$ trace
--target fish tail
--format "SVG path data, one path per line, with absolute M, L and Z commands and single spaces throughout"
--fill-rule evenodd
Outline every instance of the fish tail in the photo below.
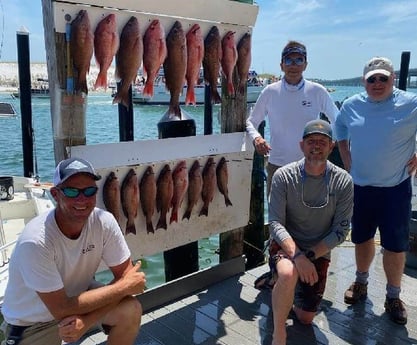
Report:
M 231 82 L 230 80 L 227 85 L 228 91 L 228 95 L 230 96 L 234 96 L 235 94 L 235 90 L 233 84 L 232 80 Z
M 186 105 L 190 104 L 195 105 L 196 105 L 196 100 L 195 93 L 193 88 L 187 88 L 187 90 L 185 102 Z
M 190 219 L 191 213 L 191 211 L 190 210 L 186 210 L 186 211 L 183 216 L 182 219 Z
M 221 98 L 217 90 L 217 88 L 212 88 L 211 93 L 211 99 L 213 103 L 217 104 L 221 103 Z
M 88 91 L 87 82 L 85 78 L 82 78 L 78 80 L 77 84 L 76 91 L 80 91 L 86 93 L 84 94 L 88 94 Z
M 171 214 L 170 220 L 170 224 L 174 222 L 178 222 L 178 211 L 174 211 L 174 209 Z
M 96 81 L 94 85 L 94 89 L 96 89 L 100 87 L 103 87 L 106 91 L 107 87 L 107 71 L 101 71 L 101 69 L 97 77 Z
M 147 222 L 147 233 L 154 233 L 154 228 L 152 222 L 150 221 L 151 222 Z
M 203 206 L 199 214 L 199 216 L 205 215 L 203 216 L 208 216 L 208 205 L 203 205 Z
M 145 84 L 144 88 L 142 92 L 144 96 L 146 96 L 153 97 L 154 91 L 154 86 L 153 81 L 152 81 L 148 79 Z
M 126 235 L 130 233 L 135 234 L 136 234 L 136 228 L 134 222 L 132 222 L 128 220 L 126 225 L 126 229 L 125 233 Z
M 117 92 L 114 98 L 112 103 L 114 104 L 118 104 L 119 103 L 123 105 L 128 109 L 129 109 L 129 96 L 128 94 L 126 95 L 119 92 Z
M 241 95 L 243 95 L 245 92 L 245 83 L 240 83 L 238 90 Z
M 156 228 L 157 229 L 162 228 L 166 230 L 167 228 L 166 216 L 161 216 L 159 220 L 158 221 Z
M 225 203 L 226 207 L 229 206 L 233 206 L 233 205 L 229 198 L 225 196 Z

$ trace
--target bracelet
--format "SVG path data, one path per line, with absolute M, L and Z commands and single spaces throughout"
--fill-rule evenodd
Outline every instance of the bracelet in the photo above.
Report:
M 291 259 L 291 261 L 292 261 L 294 262 L 297 257 L 301 255 L 304 255 L 304 252 L 299 250 L 300 251 L 297 251 Z

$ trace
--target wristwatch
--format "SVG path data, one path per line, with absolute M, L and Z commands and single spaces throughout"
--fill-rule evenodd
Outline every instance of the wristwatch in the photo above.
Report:
M 304 252 L 305 256 L 311 261 L 314 261 L 316 257 L 315 252 L 312 250 L 308 250 Z

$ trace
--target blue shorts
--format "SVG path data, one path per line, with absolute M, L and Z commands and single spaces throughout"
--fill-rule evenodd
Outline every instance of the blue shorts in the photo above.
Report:
M 377 229 L 379 229 L 382 247 L 393 252 L 404 252 L 409 250 L 409 223 L 411 216 L 411 200 L 412 194 L 411 179 L 409 178 L 396 186 L 390 187 L 354 186 L 354 203 L 351 238 L 353 243 L 358 244 L 368 241 L 374 237 Z

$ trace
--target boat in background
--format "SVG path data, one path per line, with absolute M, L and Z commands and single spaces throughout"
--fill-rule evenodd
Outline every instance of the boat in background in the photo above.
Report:
M 32 88 L 31 89 L 31 96 L 35 98 L 49 98 L 50 96 L 50 92 L 49 88 L 48 79 L 38 78 L 36 83 L 34 83 Z M 12 93 L 12 97 L 17 98 L 21 97 L 20 96 L 20 92 L 19 90 L 17 91 Z

